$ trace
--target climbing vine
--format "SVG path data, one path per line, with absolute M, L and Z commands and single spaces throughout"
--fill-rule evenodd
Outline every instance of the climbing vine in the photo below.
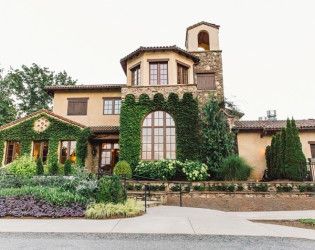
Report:
M 8 128 L 0 131 L 0 165 L 3 161 L 5 141 L 19 141 L 21 146 L 21 155 L 30 155 L 32 148 L 32 141 L 48 140 L 48 163 L 58 158 L 58 146 L 61 140 L 73 140 L 77 141 L 77 162 L 79 166 L 83 166 L 85 161 L 86 155 L 87 140 L 90 134 L 90 130 L 81 128 L 61 121 L 45 114 L 39 114 L 39 115 Z M 35 121 L 44 116 L 50 123 L 47 129 L 42 132 L 37 132 L 33 129 Z
M 142 122 L 146 115 L 154 111 L 162 110 L 169 113 L 174 119 L 176 130 L 176 155 L 177 159 L 183 161 L 187 159 L 190 160 L 198 160 L 199 156 L 199 132 L 198 103 L 191 93 L 184 93 L 183 97 L 181 101 L 176 93 L 170 93 L 166 101 L 161 93 L 156 93 L 151 101 L 147 94 L 141 94 L 138 101 L 136 101 L 134 95 L 128 94 L 122 104 L 120 119 L 120 156 L 121 160 L 126 160 L 134 168 L 140 160 L 141 148 L 141 132 Z

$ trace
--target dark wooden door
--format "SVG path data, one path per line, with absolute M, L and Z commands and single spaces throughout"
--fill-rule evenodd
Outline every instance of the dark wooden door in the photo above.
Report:
M 115 165 L 118 161 L 119 157 L 119 146 L 117 142 L 105 142 L 100 144 L 100 155 L 99 172 L 100 174 L 111 175 L 113 174 L 113 170 L 115 166 Z

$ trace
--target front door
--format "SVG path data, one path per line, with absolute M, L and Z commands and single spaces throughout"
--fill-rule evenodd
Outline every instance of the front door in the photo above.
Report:
M 119 158 L 119 144 L 116 142 L 105 142 L 100 144 L 100 161 L 99 172 L 100 174 L 111 175 L 113 174 L 113 170 L 116 163 L 118 162 Z

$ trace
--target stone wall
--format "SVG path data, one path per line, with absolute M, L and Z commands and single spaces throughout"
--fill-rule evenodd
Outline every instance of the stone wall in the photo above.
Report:
M 218 98 L 222 100 L 224 97 L 223 79 L 222 60 L 221 51 L 203 51 L 201 52 L 191 52 L 191 53 L 200 58 L 200 62 L 194 66 L 194 72 L 197 73 L 207 73 L 205 72 L 214 73 L 215 75 L 216 87 L 216 91 L 198 91 L 198 95 L 202 103 L 203 103 L 205 99 L 209 94 L 213 94 Z M 195 77 L 195 83 L 197 82 L 196 79 L 196 74 Z

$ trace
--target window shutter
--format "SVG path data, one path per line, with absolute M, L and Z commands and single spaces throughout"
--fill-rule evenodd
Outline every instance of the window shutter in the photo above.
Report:
M 200 90 L 214 90 L 216 89 L 215 82 L 215 76 L 214 74 L 206 73 L 201 73 L 197 74 L 197 88 Z
M 79 98 L 77 99 L 68 99 L 68 115 L 87 115 L 87 98 Z
M 311 149 L 311 157 L 314 158 L 315 158 L 315 144 L 312 144 L 310 145 Z

